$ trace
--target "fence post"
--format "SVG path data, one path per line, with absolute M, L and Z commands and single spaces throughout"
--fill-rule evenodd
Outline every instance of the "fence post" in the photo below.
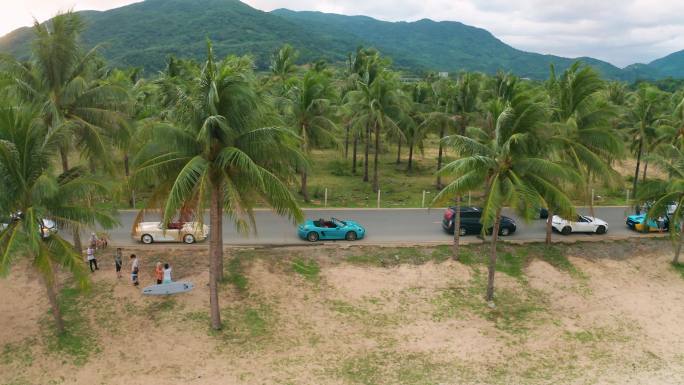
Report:
M 421 208 L 424 208 L 425 204 L 425 200 L 426 192 L 424 189 L 422 192 L 422 199 Z
M 468 195 L 468 205 L 470 208 L 471 204 L 471 193 L 469 190 Z
M 595 195 L 595 191 L 592 187 L 591 192 L 591 204 L 592 208 L 594 205 Z
M 328 189 L 326 188 L 325 187 L 324 198 L 324 207 L 328 208 L 327 207 L 328 193 Z
M 379 189 L 377 192 L 377 208 L 381 208 L 380 207 L 381 192 Z
M 626 192 L 626 206 L 628 206 L 629 208 L 630 202 L 630 196 L 631 190 L 628 188 Z

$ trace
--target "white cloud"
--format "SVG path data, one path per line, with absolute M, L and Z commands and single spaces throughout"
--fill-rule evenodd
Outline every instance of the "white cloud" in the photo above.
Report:
M 296 10 L 313 10 L 353 15 L 366 15 L 389 21 L 406 20 L 410 21 L 426 18 L 437 20 L 452 20 L 486 29 L 507 43 L 524 50 L 572 57 L 581 56 L 592 56 L 622 66 L 636 62 L 647 62 L 684 48 L 684 0 L 558 0 L 554 2 L 546 0 L 306 0 L 245 0 L 253 7 L 269 11 L 276 8 L 288 8 Z M 19 27 L 31 24 L 33 17 L 43 21 L 59 10 L 74 9 L 95 9 L 102 10 L 134 2 L 130 0 L 4 0 L 3 12 L 0 16 L 0 35 Z

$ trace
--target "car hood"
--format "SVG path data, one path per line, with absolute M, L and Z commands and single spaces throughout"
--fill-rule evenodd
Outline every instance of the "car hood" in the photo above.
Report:
M 606 225 L 607 227 L 608 223 L 607 222 L 601 219 L 595 217 L 587 216 L 586 217 L 591 219 L 592 221 L 592 223 L 600 225 Z
M 645 219 L 645 214 L 634 214 L 636 215 L 631 215 L 627 217 L 627 219 L 637 223 L 640 223 L 644 221 Z

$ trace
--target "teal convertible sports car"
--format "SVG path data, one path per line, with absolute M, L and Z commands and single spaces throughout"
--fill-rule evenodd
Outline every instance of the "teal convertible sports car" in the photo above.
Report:
M 362 239 L 365 235 L 365 229 L 356 222 L 349 220 L 341 220 L 334 218 L 328 220 L 321 219 L 315 220 L 308 220 L 303 224 L 298 227 L 298 234 L 300 238 L 311 242 L 315 242 L 319 240 L 344 240 L 353 241 L 358 239 Z

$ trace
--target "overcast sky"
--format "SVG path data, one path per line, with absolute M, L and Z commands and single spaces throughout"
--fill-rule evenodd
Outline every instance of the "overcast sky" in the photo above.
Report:
M 647 62 L 684 48 L 684 0 L 433 0 L 246 0 L 251 6 L 267 11 L 282 7 L 297 10 L 313 10 L 351 15 L 361 14 L 392 21 L 403 20 L 411 21 L 426 18 L 437 20 L 452 20 L 486 29 L 505 42 L 517 48 L 534 52 L 554 54 L 569 57 L 590 56 L 608 61 L 621 67 L 636 62 Z M 77 10 L 90 9 L 104 10 L 135 2 L 135 0 L 3 0 L 3 4 L 0 16 L 0 36 L 18 27 L 31 24 L 34 17 L 42 22 L 59 10 L 73 8 Z

